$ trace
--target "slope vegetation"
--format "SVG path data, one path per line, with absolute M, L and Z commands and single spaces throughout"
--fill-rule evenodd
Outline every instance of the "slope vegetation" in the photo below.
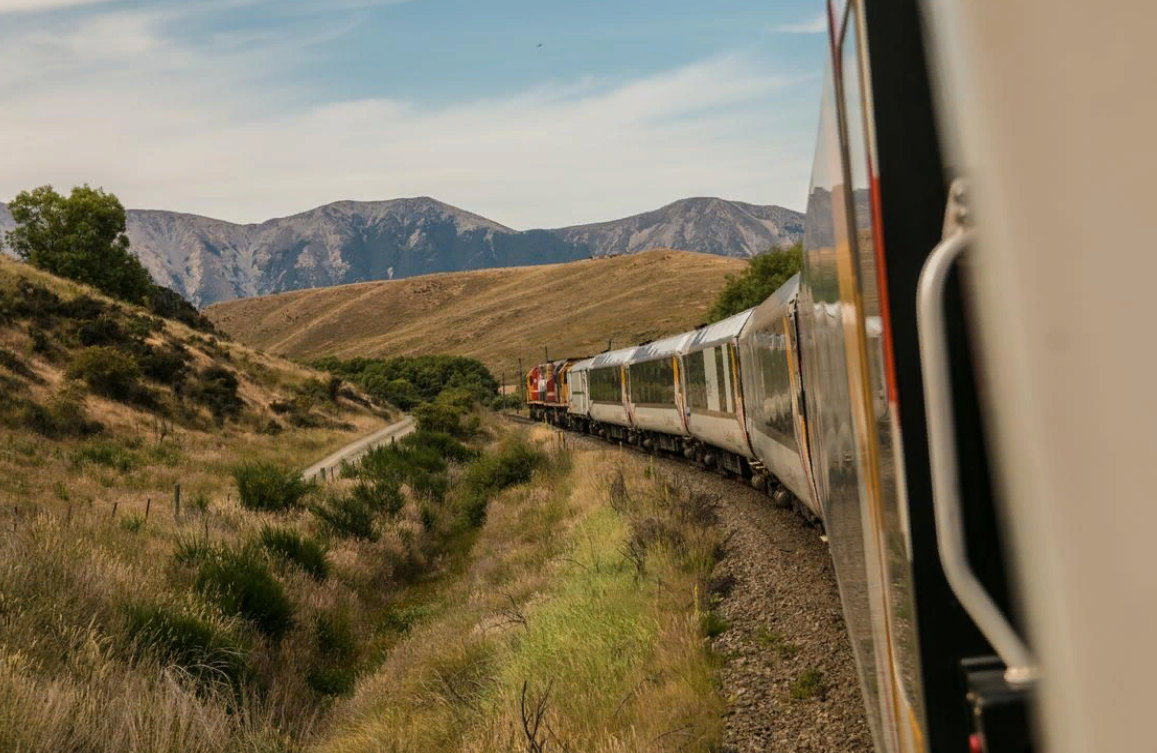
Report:
M 228 302 L 208 308 L 205 313 L 219 328 L 241 341 L 264 350 L 302 360 L 331 355 L 342 357 L 440 353 L 473 356 L 483 361 L 497 377 L 505 373 L 508 384 L 514 381 L 519 357 L 524 367 L 541 359 L 544 345 L 552 357 L 577 356 L 604 351 L 610 339 L 619 347 L 691 328 L 706 320 L 707 312 L 729 274 L 739 273 L 747 264 L 741 260 L 658 248 L 635 255 L 551 265 L 434 275 L 404 280 L 353 285 Z

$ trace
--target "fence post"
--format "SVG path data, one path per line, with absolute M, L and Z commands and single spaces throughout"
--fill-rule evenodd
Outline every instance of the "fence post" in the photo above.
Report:
M 147 498 L 146 504 L 145 517 L 145 522 L 147 523 L 149 515 L 151 504 L 151 498 Z
M 115 518 L 117 511 L 118 505 L 118 501 L 114 501 L 111 514 L 111 518 L 115 519 Z
M 180 513 L 180 485 L 178 482 L 174 487 L 174 519 L 179 521 Z

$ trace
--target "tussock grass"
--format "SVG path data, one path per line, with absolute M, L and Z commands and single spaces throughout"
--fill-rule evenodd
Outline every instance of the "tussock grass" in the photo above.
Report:
M 438 595 L 436 613 L 412 626 L 378 669 L 361 680 L 352 697 L 336 706 L 336 719 L 315 748 L 321 753 L 399 750 L 480 751 L 509 750 L 582 750 L 586 751 L 711 750 L 719 734 L 722 704 L 714 683 L 714 661 L 706 646 L 700 601 L 720 533 L 699 511 L 711 507 L 656 473 L 647 480 L 642 463 L 605 450 L 552 450 L 550 432 L 536 427 L 527 439 L 510 441 L 505 452 L 490 456 L 485 469 L 464 472 L 481 488 L 506 488 L 494 496 L 471 552 L 467 569 Z M 641 568 L 627 555 L 627 544 L 634 539 Z M 534 453 L 546 456 L 547 461 L 527 462 Z
M 266 525 L 261 531 L 260 542 L 266 551 L 288 564 L 298 567 L 317 580 L 322 581 L 328 576 L 329 568 L 326 558 L 326 548 L 315 540 L 311 539 L 297 531 L 287 528 L 279 528 Z

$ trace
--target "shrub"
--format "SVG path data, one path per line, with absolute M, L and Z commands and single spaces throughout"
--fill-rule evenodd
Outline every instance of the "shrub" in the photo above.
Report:
M 39 382 L 43 381 L 36 374 L 16 353 L 7 348 L 0 348 L 0 365 L 15 375 L 31 380 Z
M 96 393 L 114 400 L 125 401 L 137 399 L 140 395 L 140 385 L 141 371 L 137 363 L 128 354 L 107 346 L 88 347 L 80 352 L 69 366 L 65 375 L 71 379 L 84 381 Z
M 250 675 L 247 646 L 223 628 L 204 618 L 167 606 L 137 604 L 127 607 L 127 633 L 140 651 L 150 652 L 163 661 L 182 667 L 198 680 L 212 682 L 223 681 L 238 689 Z
M 264 560 L 251 549 L 234 550 L 218 547 L 201 556 L 197 572 L 196 588 L 204 596 L 214 601 L 226 614 L 234 614 L 248 619 L 263 633 L 277 641 L 293 626 L 293 606 L 281 583 L 275 579 Z
M 21 399 L 13 405 L 13 413 L 7 416 L 7 421 L 15 428 L 27 428 L 43 436 L 50 438 L 58 438 L 64 436 L 91 436 L 104 430 L 102 424 L 86 417 L 83 395 L 77 385 L 65 383 L 53 396 L 46 405 L 41 405 L 30 400 Z
M 72 453 L 71 460 L 77 466 L 94 465 L 115 469 L 121 473 L 127 473 L 133 470 L 138 464 L 138 457 L 123 445 L 110 441 L 90 443 L 79 448 Z
M 104 313 L 93 319 L 84 320 L 77 329 L 76 334 L 78 340 L 82 346 L 90 347 L 95 346 L 117 346 L 129 344 L 135 339 L 123 329 L 115 316 L 109 313 Z
M 358 644 L 353 622 L 348 609 L 340 608 L 330 612 L 323 612 L 317 615 L 314 622 L 316 646 L 323 661 L 306 675 L 309 686 L 318 694 L 332 696 L 344 695 L 352 691 L 358 674 L 357 661 Z
M 462 478 L 461 485 L 463 490 L 462 507 L 464 522 L 473 527 L 481 526 L 485 521 L 486 507 L 491 497 L 506 488 L 530 480 L 533 473 L 546 459 L 543 453 L 520 440 L 508 444 L 495 454 L 485 456 L 468 466 Z
M 496 411 L 511 410 L 519 410 L 524 407 L 524 403 L 520 395 L 513 393 L 496 396 L 491 403 L 491 408 Z
M 144 529 L 145 521 L 143 514 L 135 513 L 124 517 L 120 521 L 120 526 L 124 529 L 132 533 L 138 533 Z
M 477 458 L 477 452 L 471 449 L 447 433 L 424 431 L 416 431 L 401 440 L 401 446 L 411 448 L 424 448 L 434 451 L 442 458 L 448 461 L 462 463 Z
M 373 512 L 393 515 L 400 511 L 404 505 L 404 500 L 397 484 L 389 479 L 380 479 L 368 482 L 360 482 L 352 489 L 351 497 Z
M 230 418 L 235 418 L 245 405 L 238 393 L 239 381 L 234 371 L 219 365 L 212 365 L 200 372 L 196 381 L 189 389 L 191 395 L 195 400 L 209 408 L 215 419 L 219 424 Z
M 378 534 L 374 526 L 374 510 L 355 494 L 350 496 L 333 495 L 322 504 L 312 505 L 311 510 L 327 529 L 335 535 L 345 538 L 353 538 L 369 541 L 377 541 Z
M 457 437 L 462 437 L 464 433 L 461 421 L 464 412 L 455 406 L 437 402 L 429 402 L 418 405 L 412 410 L 419 430 L 427 432 L 445 433 Z
M 302 498 L 313 489 L 314 485 L 301 479 L 298 474 L 283 469 L 275 464 L 266 462 L 252 462 L 237 466 L 232 473 L 237 484 L 240 504 L 246 509 L 264 511 L 285 512 L 299 505 Z
M 150 311 L 164 318 L 182 322 L 193 329 L 213 334 L 218 334 L 209 319 L 200 313 L 196 308 L 177 292 L 159 285 L 153 284 L 148 292 L 146 304 Z
M 265 526 L 261 532 L 260 543 L 269 553 L 284 562 L 298 567 L 320 582 L 328 576 L 328 563 L 326 559 L 326 550 L 321 544 L 290 529 Z
M 138 350 L 137 361 L 145 377 L 159 383 L 176 386 L 182 382 L 189 371 L 190 355 L 187 349 L 181 345 L 173 343 L 167 343 L 161 346 L 145 345 Z

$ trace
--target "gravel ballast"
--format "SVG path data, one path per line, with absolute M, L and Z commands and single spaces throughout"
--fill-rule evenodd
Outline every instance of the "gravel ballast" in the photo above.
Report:
M 684 476 L 688 483 L 718 496 L 720 523 L 727 535 L 726 554 L 715 569 L 711 587 L 717 594 L 715 612 L 726 621 L 722 632 L 712 640 L 713 649 L 724 659 L 719 678 L 729 706 L 721 751 L 727 753 L 811 751 L 854 753 L 873 750 L 856 668 L 846 630 L 832 561 L 818 529 L 808 526 L 796 513 L 775 508 L 766 496 L 733 481 L 670 461 L 662 463 L 668 472 Z

